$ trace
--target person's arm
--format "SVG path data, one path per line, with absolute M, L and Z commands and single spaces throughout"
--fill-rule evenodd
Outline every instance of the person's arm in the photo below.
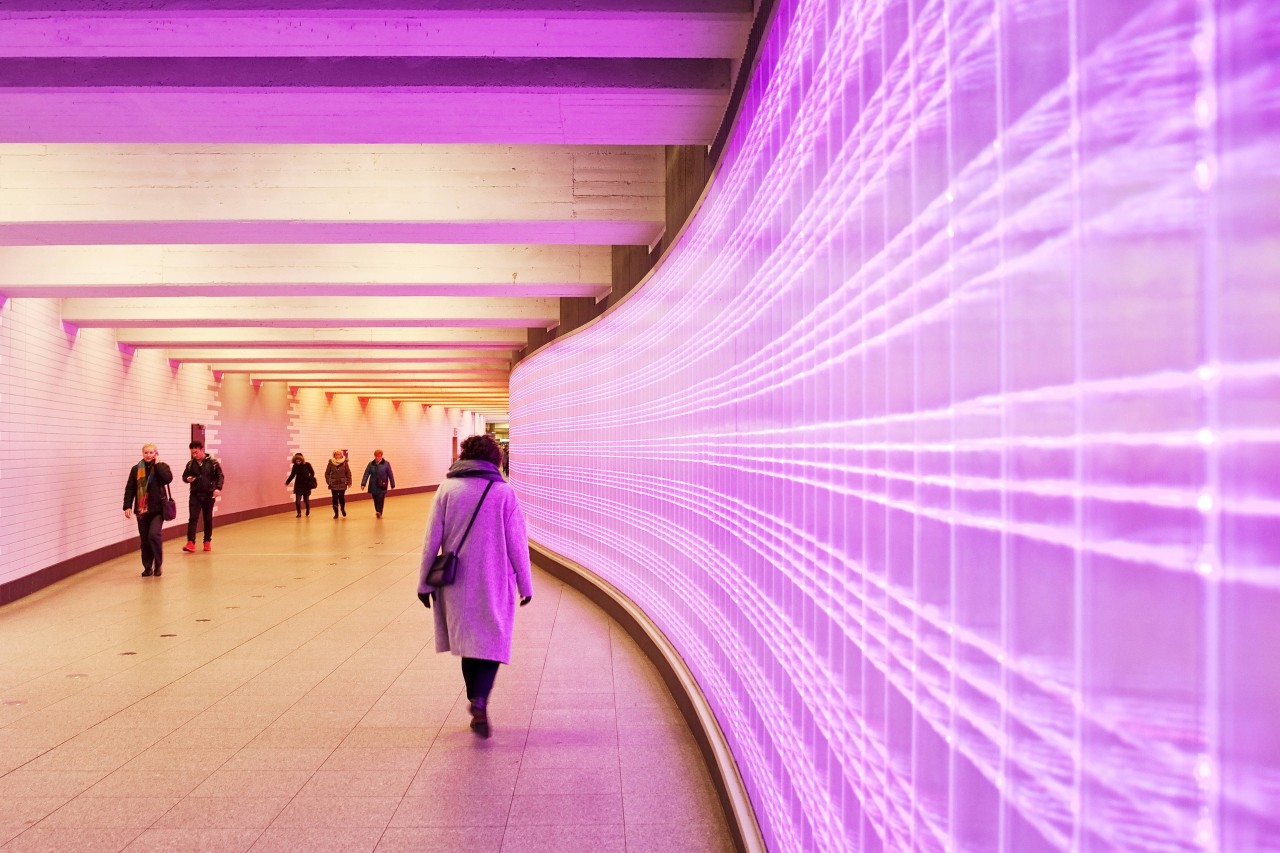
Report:
M 421 558 L 418 597 L 427 608 L 431 607 L 431 596 L 435 588 L 426 582 L 427 576 L 443 542 L 445 507 L 447 497 L 437 491 L 426 530 Z
M 224 485 L 224 474 L 219 463 L 215 459 L 212 464 L 213 476 L 213 496 L 218 497 Z
M 361 490 L 365 488 L 372 474 L 373 468 L 373 462 L 369 462 L 366 466 L 363 473 L 360 485 Z
M 388 483 L 389 489 L 395 489 L 395 480 L 393 471 L 390 463 L 386 462 L 388 477 Z
M 123 511 L 126 519 L 132 517 L 132 509 L 136 499 L 136 466 L 130 468 L 123 499 Z
M 153 471 L 153 475 L 158 483 L 162 486 L 170 484 L 173 479 L 173 474 L 169 465 L 160 461 L 156 461 Z
M 513 493 L 510 500 L 510 507 L 505 518 L 505 536 L 509 560 L 516 578 L 517 587 L 522 598 L 521 606 L 528 604 L 533 595 L 531 569 L 526 525 L 521 508 Z
M 183 481 L 190 484 L 194 482 L 197 478 L 199 473 L 197 464 L 193 458 L 184 467 L 182 477 Z
M 290 484 L 294 479 L 298 471 L 298 465 L 293 465 L 290 472 L 289 477 L 286 479 L 285 484 L 286 486 Z

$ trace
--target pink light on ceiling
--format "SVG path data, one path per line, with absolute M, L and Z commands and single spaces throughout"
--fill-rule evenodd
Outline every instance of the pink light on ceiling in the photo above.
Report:
M 535 539 L 625 590 L 672 640 L 708 695 L 737 759 L 771 850 L 1247 850 L 1280 847 L 1280 677 L 1259 650 L 1280 646 L 1280 418 L 1274 404 L 1280 383 L 1278 103 L 1280 7 L 1270 2 L 1055 0 L 1049 2 L 800 0 L 781 5 L 737 127 L 703 207 L 651 280 L 615 311 L 518 365 L 511 382 L 512 471 Z

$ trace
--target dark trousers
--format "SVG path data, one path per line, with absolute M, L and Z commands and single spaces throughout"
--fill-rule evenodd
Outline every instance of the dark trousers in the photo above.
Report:
M 386 495 L 386 491 L 371 490 L 370 491 L 376 513 L 382 513 Z
M 332 504 L 335 516 L 336 517 L 340 510 L 342 515 L 346 515 L 345 506 L 345 490 L 331 489 L 332 497 Z
M 204 542 L 210 542 L 212 537 L 213 523 L 213 511 L 215 499 L 212 495 L 199 495 L 192 493 L 189 499 L 189 519 L 187 527 L 187 541 L 194 542 L 199 518 L 202 514 L 204 526 Z
M 301 514 L 303 507 L 305 506 L 306 512 L 309 516 L 310 508 L 309 492 L 306 494 L 295 494 L 295 510 L 297 514 Z
M 498 661 L 483 659 L 463 657 L 461 661 L 462 672 L 466 686 L 466 692 L 469 700 L 487 700 L 492 690 L 500 664 Z
M 144 570 L 158 569 L 162 567 L 163 559 L 162 540 L 163 515 L 159 512 L 148 512 L 135 516 L 141 542 L 141 559 Z

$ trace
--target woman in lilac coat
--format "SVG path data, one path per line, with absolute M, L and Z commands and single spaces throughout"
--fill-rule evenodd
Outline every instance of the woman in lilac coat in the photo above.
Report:
M 487 703 L 500 664 L 510 662 L 517 593 L 522 607 L 530 602 L 533 592 L 525 521 L 515 494 L 500 474 L 501 451 L 496 441 L 489 435 L 475 435 L 463 441 L 460 456 L 437 491 L 424 542 L 418 596 L 425 606 L 434 608 L 436 651 L 459 655 L 472 717 L 471 728 L 483 738 L 489 735 Z M 440 549 L 457 553 L 458 565 L 455 583 L 437 588 L 427 583 L 427 574 Z M 478 505 L 479 510 L 460 550 L 459 544 Z

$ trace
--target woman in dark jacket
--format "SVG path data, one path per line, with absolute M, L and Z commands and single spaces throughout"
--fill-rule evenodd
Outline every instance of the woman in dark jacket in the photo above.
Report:
M 389 462 L 383 458 L 383 453 L 382 449 L 375 449 L 374 454 L 374 459 L 367 464 L 362 477 L 361 488 L 367 487 L 373 501 L 377 519 L 383 515 L 385 497 L 388 490 L 395 488 L 395 478 Z
M 331 459 L 327 464 L 325 474 L 327 487 L 331 490 L 333 511 L 335 520 L 339 517 L 339 509 L 342 516 L 346 518 L 345 501 L 345 490 L 351 486 L 353 478 L 349 464 L 343 450 L 335 450 Z
M 174 479 L 169 465 L 158 460 L 158 450 L 155 444 L 149 443 L 142 446 L 142 459 L 131 468 L 124 492 L 123 510 L 126 520 L 136 514 L 137 525 L 141 542 L 141 557 L 144 570 L 142 577 L 162 575 L 163 552 L 162 547 L 163 509 L 166 496 L 166 486 Z
M 293 456 L 291 472 L 284 485 L 294 484 L 295 506 L 296 516 L 301 518 L 303 505 L 305 505 L 306 515 L 310 515 L 310 494 L 317 484 L 314 470 L 310 463 L 306 462 L 302 453 L 298 452 Z

